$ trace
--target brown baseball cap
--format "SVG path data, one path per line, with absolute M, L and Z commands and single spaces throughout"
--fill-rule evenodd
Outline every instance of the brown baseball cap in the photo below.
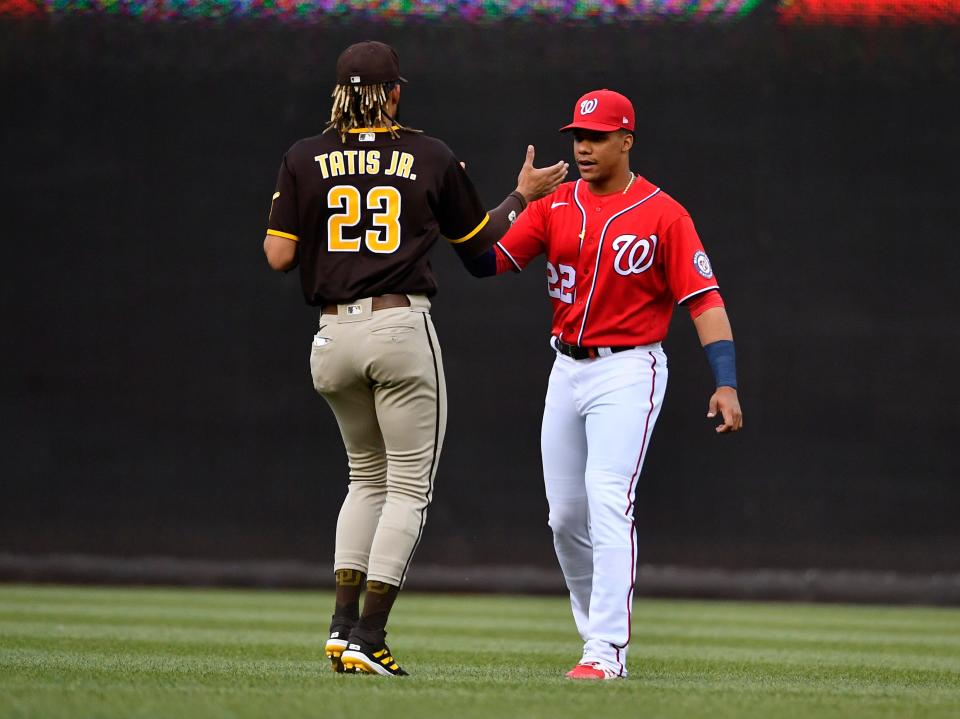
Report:
M 350 46 L 341 53 L 336 64 L 337 85 L 371 85 L 398 81 L 407 82 L 400 74 L 398 54 L 389 45 L 376 41 L 364 41 Z

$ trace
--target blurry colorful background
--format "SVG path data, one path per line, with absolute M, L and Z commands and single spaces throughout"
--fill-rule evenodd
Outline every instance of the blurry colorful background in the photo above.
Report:
M 668 19 L 680 21 L 727 21 L 743 18 L 765 5 L 776 6 L 774 11 L 783 22 L 846 23 L 890 21 L 900 23 L 931 22 L 956 22 L 960 14 L 960 4 L 954 0 L 735 0 L 536 0 L 464 0 L 457 2 L 394 0 L 339 1 L 333 0 L 1 0 L 0 13 L 22 17 L 45 16 L 98 15 L 138 18 L 149 21 L 195 18 L 253 18 L 300 22 L 320 22 L 333 18 L 374 19 L 401 22 L 420 20 L 459 20 L 484 23 L 505 20 L 532 20 L 552 22 L 619 22 L 637 20 Z

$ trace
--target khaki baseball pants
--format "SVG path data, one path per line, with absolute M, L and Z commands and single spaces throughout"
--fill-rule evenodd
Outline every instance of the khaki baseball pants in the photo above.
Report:
M 314 387 L 333 408 L 349 460 L 349 488 L 339 515 L 336 534 L 335 569 L 347 568 L 366 572 L 369 579 L 401 587 L 424 528 L 446 424 L 446 392 L 440 349 L 429 311 L 430 301 L 424 296 L 410 295 L 411 306 L 372 311 L 369 298 L 338 306 L 338 315 L 320 315 L 320 328 L 314 340 L 310 360 Z

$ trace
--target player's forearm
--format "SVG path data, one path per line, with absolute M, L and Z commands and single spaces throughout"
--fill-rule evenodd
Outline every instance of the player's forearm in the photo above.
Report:
M 701 345 L 705 346 L 714 342 L 724 340 L 733 341 L 732 330 L 727 313 L 724 307 L 713 307 L 696 316 L 693 320 Z
M 273 235 L 266 235 L 264 242 L 263 249 L 269 265 L 274 271 L 288 271 L 294 268 L 297 264 L 298 255 L 296 242 L 283 238 L 279 238 Z
M 693 319 L 700 340 L 714 375 L 716 387 L 724 387 L 737 388 L 736 362 L 735 347 L 733 340 L 732 330 L 726 311 L 723 307 L 712 307 Z
M 466 258 L 462 256 L 460 258 L 468 272 L 474 277 L 481 278 L 495 276 L 497 273 L 497 261 L 494 248 L 488 248 L 485 252 L 478 256 L 473 258 Z
M 468 240 L 454 246 L 462 261 L 467 262 L 482 255 L 502 238 L 518 215 L 525 209 L 526 203 L 519 191 L 514 191 L 504 199 L 502 203 L 488 213 L 489 219 L 479 232 Z

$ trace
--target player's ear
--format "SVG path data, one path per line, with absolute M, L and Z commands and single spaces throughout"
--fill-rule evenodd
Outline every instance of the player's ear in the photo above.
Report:
M 626 131 L 622 131 L 622 143 L 623 141 L 622 150 L 624 152 L 628 152 L 632 148 L 634 141 L 634 137 L 632 133 Z
M 390 92 L 389 97 L 389 101 L 394 104 L 398 104 L 400 99 L 401 87 L 398 82 Z

